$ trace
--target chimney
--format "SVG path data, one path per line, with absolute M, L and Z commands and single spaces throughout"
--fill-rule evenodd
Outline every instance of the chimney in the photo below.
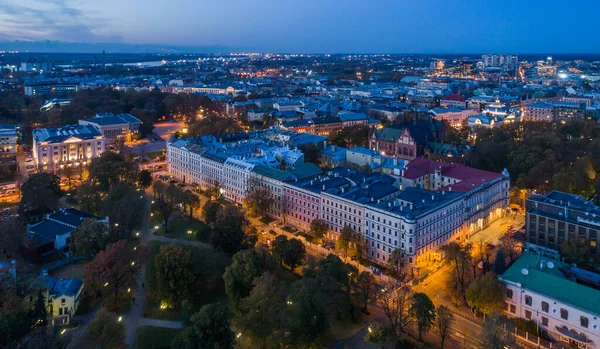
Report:
M 323 185 L 322 188 L 323 191 L 325 191 L 325 185 Z
M 435 195 L 434 197 L 433 193 L 431 199 L 432 197 L 432 201 L 436 200 L 435 199 Z
M 452 187 L 449 187 L 448 190 L 450 192 L 452 192 Z

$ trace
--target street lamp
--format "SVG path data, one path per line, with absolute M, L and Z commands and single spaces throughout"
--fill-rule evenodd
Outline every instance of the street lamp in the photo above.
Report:
M 188 230 L 187 233 L 191 235 L 192 234 L 192 230 Z

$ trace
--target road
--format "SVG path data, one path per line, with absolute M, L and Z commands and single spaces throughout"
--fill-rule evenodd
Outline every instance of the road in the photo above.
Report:
M 486 228 L 476 233 L 469 237 L 469 241 L 474 242 L 479 242 L 481 239 L 486 245 L 488 243 L 497 244 L 502 236 L 509 230 L 509 226 L 513 225 L 513 228 L 517 230 L 524 226 L 525 222 L 525 215 L 517 213 L 518 214 L 511 213 L 506 216 L 499 219 Z

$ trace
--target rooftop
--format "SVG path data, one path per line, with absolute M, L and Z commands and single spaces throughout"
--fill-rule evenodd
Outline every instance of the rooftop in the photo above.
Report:
M 526 252 L 518 259 L 514 263 L 501 277 L 501 279 L 515 283 L 520 283 L 522 288 L 538 293 L 583 310 L 588 311 L 594 314 L 600 314 L 600 291 L 594 289 L 577 283 L 566 278 L 561 269 L 566 270 L 569 266 L 562 263 L 558 260 L 551 260 L 553 267 L 549 268 L 547 263 L 549 260 L 536 254 Z
M 35 129 L 33 132 L 33 137 L 36 142 L 40 142 L 59 143 L 71 138 L 78 138 L 83 140 L 92 139 L 96 137 L 103 137 L 98 130 L 92 126 L 86 125 L 68 125 L 57 128 L 49 128 Z

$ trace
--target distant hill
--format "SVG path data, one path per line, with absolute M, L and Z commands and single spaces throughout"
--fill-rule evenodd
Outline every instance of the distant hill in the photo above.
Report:
M 45 41 L 22 41 L 0 42 L 0 50 L 7 51 L 42 52 L 82 53 L 96 53 L 104 51 L 108 53 L 205 53 L 223 53 L 232 51 L 229 47 L 216 45 L 212 46 L 189 46 L 167 45 L 139 44 L 109 43 L 73 43 L 47 40 Z

